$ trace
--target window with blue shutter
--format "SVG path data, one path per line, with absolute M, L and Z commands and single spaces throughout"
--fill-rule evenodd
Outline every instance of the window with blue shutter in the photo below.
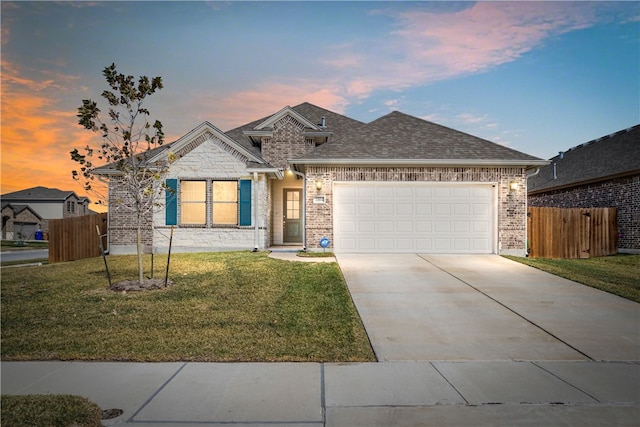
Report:
M 239 180 L 239 226 L 250 226 L 252 221 L 251 220 L 252 215 L 251 214 L 251 180 Z
M 165 191 L 166 195 L 165 211 L 166 225 L 177 225 L 177 220 L 178 200 L 177 196 L 178 186 L 178 179 L 166 179 L 166 187 Z

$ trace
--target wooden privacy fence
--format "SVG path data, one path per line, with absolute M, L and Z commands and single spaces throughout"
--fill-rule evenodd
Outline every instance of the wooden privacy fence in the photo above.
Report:
M 568 208 L 528 207 L 528 232 L 529 256 L 539 258 L 585 258 L 615 254 L 617 250 L 617 208 Z
M 100 244 L 98 237 L 96 226 L 99 227 L 101 236 L 107 234 L 107 214 L 103 213 L 69 218 L 49 220 L 49 263 L 78 260 L 80 259 L 101 256 Z M 102 238 L 103 240 L 103 246 L 106 248 L 107 243 L 106 236 Z

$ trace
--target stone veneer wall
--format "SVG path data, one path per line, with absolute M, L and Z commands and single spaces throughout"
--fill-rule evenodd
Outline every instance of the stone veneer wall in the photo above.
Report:
M 290 116 L 285 116 L 274 124 L 272 138 L 263 138 L 262 143 L 262 157 L 273 166 L 284 169 L 289 166 L 288 160 L 301 157 L 315 147 L 314 143 L 308 142 L 303 134 L 304 129 L 304 125 Z
M 172 166 L 166 178 L 208 180 L 229 180 L 254 179 L 246 170 L 246 157 L 208 132 L 204 132 L 176 153 L 180 157 Z M 209 224 L 205 226 L 175 226 L 172 244 L 172 251 L 180 252 L 243 249 L 250 250 L 254 248 L 255 240 L 255 226 L 216 226 Z M 112 179 L 110 183 L 109 198 L 109 236 L 111 253 L 134 253 L 136 243 L 135 214 L 124 209 L 116 200 L 129 197 L 124 188 L 119 188 L 117 179 Z M 162 195 L 158 200 L 160 206 L 147 216 L 143 234 L 143 245 L 153 246 L 155 252 L 167 252 L 171 227 L 166 225 L 164 203 L 165 199 Z M 260 176 L 257 186 L 253 183 L 252 190 L 257 190 L 259 199 L 256 207 L 252 193 L 252 210 L 258 209 L 259 227 L 259 248 L 263 250 L 268 244 L 267 224 L 263 224 L 267 210 L 267 181 L 264 176 Z M 178 211 L 178 224 L 180 224 L 180 215 Z
M 640 175 L 613 179 L 595 183 L 589 184 L 537 194 L 529 194 L 528 199 L 529 206 L 571 208 L 617 207 L 617 220 L 619 233 L 618 240 L 618 248 L 622 250 L 640 251 Z
M 307 215 L 306 228 L 307 248 L 312 249 L 320 248 L 318 241 L 324 236 L 333 241 L 333 200 L 332 189 L 334 181 L 344 182 L 349 181 L 426 182 L 477 182 L 496 183 L 498 187 L 498 247 L 500 253 L 509 253 L 524 255 L 526 251 L 526 210 L 527 206 L 525 168 L 434 167 L 315 167 L 309 166 L 306 172 Z M 326 204 L 313 204 L 313 197 L 320 194 L 326 197 Z M 319 179 L 323 181 L 323 189 L 318 193 L 315 182 Z M 510 184 L 514 180 L 519 186 L 517 191 L 510 191 Z

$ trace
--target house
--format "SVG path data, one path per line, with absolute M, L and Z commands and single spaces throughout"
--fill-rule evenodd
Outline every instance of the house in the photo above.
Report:
M 16 216 L 19 214 L 26 215 L 21 208 L 28 207 L 31 214 L 29 229 L 30 231 L 37 217 L 37 226 L 41 228 L 44 233 L 48 232 L 48 220 L 85 215 L 92 213 L 89 209 L 90 200 L 86 197 L 76 195 L 74 191 L 66 191 L 40 186 L 5 194 L 0 197 L 2 204 L 3 225 L 2 232 L 4 238 L 14 232 L 8 228 L 15 227 L 14 222 L 24 222 Z
M 634 126 L 571 148 L 552 158 L 550 164 L 540 169 L 539 173 L 531 177 L 528 184 L 528 202 L 530 206 L 539 206 L 573 208 L 617 207 L 618 239 L 618 252 L 640 253 L 640 124 Z
M 35 239 L 37 231 L 41 229 L 43 220 L 32 208 L 27 205 L 13 205 L 9 203 L 2 203 L 2 240 L 31 240 Z
M 526 250 L 526 175 L 531 168 L 546 165 L 546 161 L 480 138 L 398 112 L 393 112 L 367 124 L 308 103 L 286 108 L 225 133 L 209 122 L 204 122 L 176 141 L 154 152 L 151 163 L 173 153 L 178 159 L 171 164 L 166 183 L 169 190 L 162 207 L 148 216 L 143 236 L 144 244 L 159 252 L 168 250 L 170 230 L 173 226 L 172 251 L 203 251 L 245 249 L 262 250 L 277 245 L 290 245 L 311 250 L 322 250 L 321 239 L 327 239 L 329 248 L 337 252 L 506 253 L 525 255 Z M 133 216 L 113 203 L 109 205 L 109 245 L 112 254 L 135 252 L 136 236 Z M 128 196 L 118 181 L 117 171 L 104 167 L 97 171 L 109 178 L 109 200 L 116 200 Z

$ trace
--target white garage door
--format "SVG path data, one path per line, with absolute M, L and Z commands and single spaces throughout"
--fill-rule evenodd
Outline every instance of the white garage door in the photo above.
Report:
M 333 192 L 334 198 L 334 248 L 336 252 L 421 253 L 494 253 L 495 223 L 494 189 L 491 184 L 421 183 L 411 183 L 361 182 L 357 183 L 335 183 Z

